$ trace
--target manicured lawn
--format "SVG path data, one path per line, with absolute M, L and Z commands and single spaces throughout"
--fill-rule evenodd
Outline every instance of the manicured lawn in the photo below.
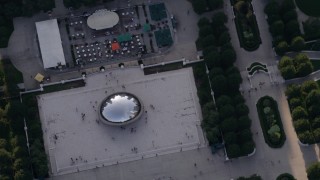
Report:
M 314 71 L 320 70 L 320 60 L 318 60 L 310 59 L 312 64 L 314 68 L 313 72 Z
M 320 17 L 320 1 L 318 0 L 295 0 L 297 5 L 299 9 L 307 15 L 316 17 Z

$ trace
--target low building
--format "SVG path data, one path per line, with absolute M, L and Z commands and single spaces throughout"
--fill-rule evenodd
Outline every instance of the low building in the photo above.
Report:
M 37 22 L 36 23 L 37 34 L 41 55 L 43 63 L 44 69 L 55 68 L 63 66 L 67 65 L 66 64 L 65 58 L 62 45 L 61 38 L 57 21 L 57 19 L 53 19 L 49 20 Z

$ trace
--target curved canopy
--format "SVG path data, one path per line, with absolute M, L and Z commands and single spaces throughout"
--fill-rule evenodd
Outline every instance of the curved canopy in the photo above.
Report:
M 105 10 L 107 9 L 103 9 L 97 11 L 88 17 L 87 22 L 87 24 L 91 29 L 100 30 L 114 27 L 119 21 L 119 17 L 117 13 L 111 11 Z

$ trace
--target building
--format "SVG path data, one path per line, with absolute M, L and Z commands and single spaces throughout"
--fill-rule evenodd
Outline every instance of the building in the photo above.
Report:
M 65 58 L 63 50 L 61 38 L 57 21 L 57 19 L 53 19 L 44 21 L 38 22 L 36 22 L 36 27 L 38 40 L 44 69 L 54 68 L 59 67 L 67 65 L 66 64 Z

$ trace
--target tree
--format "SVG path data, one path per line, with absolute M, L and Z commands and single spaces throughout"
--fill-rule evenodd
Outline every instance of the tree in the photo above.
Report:
M 314 129 L 313 132 L 314 138 L 316 143 L 319 143 L 320 141 L 320 128 L 316 128 L 318 129 Z
M 282 14 L 293 9 L 295 9 L 295 5 L 293 1 L 294 0 L 285 0 L 283 1 L 282 1 L 280 13 Z
M 309 40 L 314 39 L 316 39 L 320 37 L 320 19 L 308 19 L 307 21 L 303 22 L 303 27 L 305 35 L 305 38 Z
M 6 150 L 4 149 L 0 149 L 0 167 L 10 166 L 11 164 L 11 157 L 10 153 Z
M 215 9 L 221 8 L 223 4 L 223 0 L 208 0 L 208 4 L 210 8 L 214 10 Z
M 320 117 L 316 117 L 316 118 L 312 120 L 312 126 L 311 124 L 312 128 L 316 129 L 314 128 L 320 128 Z
M 241 154 L 244 155 L 248 155 L 254 151 L 255 146 L 253 142 L 252 141 L 252 140 L 249 141 L 241 145 Z
M 297 14 L 295 10 L 296 9 L 291 9 L 293 10 L 288 11 L 283 14 L 282 19 L 283 19 L 285 23 L 290 21 L 291 20 L 297 19 Z
M 42 144 L 41 143 L 39 139 L 36 139 L 33 143 L 30 148 L 31 158 L 32 159 L 31 161 L 33 165 L 35 174 L 40 178 L 45 177 L 48 173 L 49 170 L 47 164 L 48 164 L 47 159 L 47 157 L 45 153 L 44 154 L 44 149 Z
M 240 87 L 240 85 L 242 82 L 242 78 L 240 74 L 241 73 L 231 73 L 233 74 L 229 74 L 227 75 L 228 87 L 230 88 L 228 88 L 230 92 L 238 92 Z
M 234 107 L 230 104 L 228 104 L 224 106 L 219 109 L 218 108 L 220 118 L 223 119 L 229 118 L 230 117 L 234 115 L 235 111 Z
M 266 6 L 265 5 L 264 11 L 268 16 L 272 15 L 280 13 L 279 12 L 279 6 L 278 2 L 274 1 L 269 2 Z
M 227 153 L 227 156 L 230 158 L 235 158 L 240 156 L 241 154 L 241 150 L 238 144 L 229 144 L 231 145 L 227 145 L 226 149 Z
M 29 180 L 33 179 L 32 174 L 29 172 L 25 170 L 21 169 L 17 171 L 16 171 L 14 175 L 14 180 L 26 180 L 31 179 Z
M 237 129 L 237 119 L 233 117 L 228 117 L 230 118 L 225 118 L 222 122 L 220 126 L 221 126 L 221 130 L 223 133 L 236 131 Z M 222 116 L 221 113 L 220 116 Z
M 288 51 L 289 47 L 288 43 L 286 41 L 283 41 L 279 42 L 275 48 L 276 53 L 281 56 L 283 55 Z
M 313 66 L 311 62 L 305 62 L 307 63 L 302 63 L 298 64 L 296 68 L 297 74 L 299 77 L 303 77 L 308 75 L 313 72 Z
M 214 67 L 220 67 L 221 63 L 221 57 L 219 53 L 215 51 L 210 52 L 208 55 L 207 54 L 204 58 L 206 65 L 207 63 L 208 68 L 212 69 Z
M 244 115 L 246 116 L 241 116 L 238 120 L 238 128 L 239 132 L 241 130 L 250 128 L 252 120 L 251 122 L 251 120 L 248 115 Z
M 294 110 L 293 108 L 292 115 L 293 120 L 296 120 L 305 118 L 309 117 L 308 116 L 306 111 L 303 107 L 300 106 L 296 107 Z
M 305 100 L 305 103 L 307 108 L 313 105 L 319 106 L 320 104 L 320 90 L 318 89 L 313 89 L 307 96 Z
M 311 132 L 309 131 L 303 131 L 305 132 L 297 133 L 298 137 L 298 138 L 302 143 L 307 144 L 313 144 L 314 142 L 314 138 Z
M 213 30 L 211 26 L 212 25 L 208 25 L 204 26 L 201 26 L 199 30 L 199 35 L 201 38 L 204 37 L 209 36 L 207 35 L 213 34 Z
M 239 104 L 237 104 L 236 107 L 236 112 L 238 117 L 248 115 L 249 113 L 249 108 L 243 103 Z
M 204 13 L 207 9 L 207 5 L 205 0 L 193 0 L 192 3 L 193 8 L 194 10 L 197 14 L 201 14 Z
M 215 144 L 219 143 L 220 133 L 217 127 L 215 127 L 210 129 L 206 132 L 206 134 L 207 138 L 210 144 Z
M 296 77 L 296 72 L 297 74 L 296 68 L 292 65 L 290 65 L 286 67 L 280 69 L 281 74 L 283 77 L 283 78 L 287 80 L 287 79 L 291 79 Z
M 296 20 L 293 20 L 289 21 L 287 24 L 286 22 L 285 29 L 285 34 L 288 39 L 292 39 L 292 38 L 300 35 L 301 34 L 300 31 L 299 22 Z
M 201 39 L 200 44 L 201 42 L 202 47 L 205 47 L 213 45 L 215 41 L 215 39 L 214 35 L 211 35 L 211 34 Z
M 300 36 L 296 36 L 298 37 L 293 38 L 291 42 L 291 46 L 290 46 L 292 50 L 297 52 L 303 50 L 305 46 L 305 42 L 303 38 Z
M 298 106 L 302 106 L 302 102 L 300 98 L 293 98 L 289 99 L 289 103 L 290 107 L 291 108 L 293 109 Z
M 232 104 L 232 100 L 229 96 L 225 95 L 222 95 L 217 98 L 216 103 L 218 109 L 223 108 L 221 107 L 225 106 L 229 104 Z
M 227 87 L 227 80 L 225 76 L 223 75 L 216 75 L 218 76 L 214 76 L 211 80 L 212 84 L 212 88 L 214 92 L 214 93 L 221 94 L 222 94 L 228 90 Z
M 301 91 L 303 95 L 303 96 L 307 96 L 311 91 L 319 89 L 319 85 L 317 84 L 318 83 L 312 80 L 307 80 L 309 81 L 305 81 L 301 86 Z
M 299 120 L 295 120 L 293 123 L 293 124 L 295 128 L 296 132 L 302 132 L 306 131 L 310 129 L 310 125 L 308 119 L 297 119 Z
M 274 22 L 273 22 L 271 26 L 270 27 L 270 31 L 273 37 L 280 35 L 282 35 L 284 31 L 284 25 L 283 21 L 279 20 Z
M 229 41 L 230 43 L 231 37 L 230 39 L 230 35 L 228 31 L 224 31 L 219 37 L 218 42 L 219 45 L 221 46 L 228 43 Z
M 13 169 L 16 171 L 20 170 L 18 169 L 22 169 L 26 168 L 27 164 L 27 160 L 25 159 L 17 158 L 19 159 L 15 159 L 13 165 Z
M 224 23 L 226 23 L 228 19 L 226 14 L 222 12 L 218 12 L 213 15 L 211 21 L 212 19 L 211 23 L 213 27 L 218 27 L 224 25 Z
M 285 92 L 286 96 L 290 99 L 295 97 L 300 98 L 301 93 L 300 88 L 300 86 L 296 84 L 290 84 L 287 88 Z
M 238 135 L 239 139 L 239 141 L 242 143 L 240 144 L 250 141 L 252 141 L 252 134 L 250 129 L 243 129 L 245 130 L 240 131 Z
M 221 54 L 221 63 L 224 68 L 228 68 L 228 67 L 232 66 L 236 59 L 236 54 L 234 50 L 232 49 L 228 49 L 224 51 Z
M 233 132 L 227 132 L 229 133 L 225 133 L 224 136 L 224 140 L 226 144 L 233 144 L 237 142 L 237 135 Z
M 278 68 L 281 69 L 288 66 L 294 65 L 293 60 L 293 59 L 287 56 L 283 56 L 280 60 L 279 65 L 278 63 Z
M 307 176 L 309 180 L 319 180 L 320 178 L 320 163 L 318 162 L 316 163 L 315 163 L 311 165 L 307 168 Z
M 199 28 L 203 27 L 204 26 L 209 26 L 210 24 L 210 22 L 208 18 L 204 17 L 203 17 L 201 18 L 200 18 L 197 24 Z

